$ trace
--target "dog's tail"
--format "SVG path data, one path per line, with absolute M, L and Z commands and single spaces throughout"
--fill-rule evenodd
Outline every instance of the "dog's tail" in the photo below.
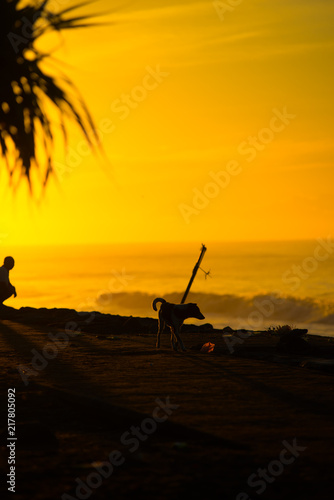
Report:
M 162 298 L 158 298 L 154 299 L 154 300 L 152 304 L 153 309 L 156 311 L 157 311 L 157 309 L 156 305 L 158 302 L 165 303 L 166 303 L 166 300 Z

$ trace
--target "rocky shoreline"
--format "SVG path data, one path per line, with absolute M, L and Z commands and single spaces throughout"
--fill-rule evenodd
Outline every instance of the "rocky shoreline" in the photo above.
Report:
M 192 334 L 192 339 L 197 341 L 189 347 L 192 351 L 200 351 L 205 343 L 210 342 L 214 344 L 210 354 L 217 355 L 228 355 L 258 359 L 304 367 L 313 368 L 334 373 L 334 338 L 306 334 L 307 330 L 294 329 L 290 330 L 289 327 L 280 327 L 266 331 L 234 330 L 228 326 L 222 329 L 216 329 L 209 322 L 199 325 L 185 324 L 181 327 L 182 334 Z M 24 307 L 17 309 L 3 306 L 0 310 L 0 320 L 10 320 L 27 325 L 33 325 L 44 330 L 48 328 L 57 329 L 77 334 L 92 335 L 102 340 L 128 334 L 135 335 L 149 335 L 154 337 L 157 331 L 158 323 L 157 319 L 146 317 L 124 316 L 101 313 L 97 311 L 85 312 L 79 312 L 73 309 L 60 308 L 38 308 Z

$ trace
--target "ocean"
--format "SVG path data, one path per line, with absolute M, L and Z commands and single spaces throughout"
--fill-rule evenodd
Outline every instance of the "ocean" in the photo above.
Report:
M 205 316 L 205 321 L 215 326 L 261 330 L 269 327 L 288 324 L 297 328 L 307 328 L 311 334 L 334 336 L 334 245 L 329 237 L 313 241 L 285 242 L 206 243 L 207 250 L 186 302 L 196 302 Z M 16 286 L 18 297 L 7 300 L 6 304 L 15 308 L 24 307 L 71 308 L 82 311 L 98 311 L 112 314 L 156 317 L 157 313 L 152 310 L 151 304 L 154 297 L 162 297 L 171 302 L 180 303 L 200 253 L 202 243 L 124 244 L 104 245 L 2 248 L 4 256 L 11 253 L 17 262 L 11 273 L 11 282 Z M 196 320 L 189 321 L 196 324 L 204 323 Z

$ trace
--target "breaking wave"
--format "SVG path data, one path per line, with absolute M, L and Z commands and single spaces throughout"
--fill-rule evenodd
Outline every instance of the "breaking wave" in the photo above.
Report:
M 266 320 L 284 321 L 292 323 L 300 322 L 305 323 L 318 323 L 326 325 L 334 325 L 334 302 L 311 298 L 301 298 L 290 296 L 282 296 L 266 294 L 259 294 L 252 296 L 242 296 L 230 294 L 194 293 L 190 292 L 187 302 L 196 302 L 199 306 L 204 315 L 218 315 L 222 317 L 232 317 L 257 321 L 256 318 Z M 137 291 L 139 292 L 103 293 L 96 299 L 96 306 L 102 312 L 109 312 L 113 314 L 121 314 L 125 311 L 129 313 L 151 316 L 155 314 L 151 305 L 157 295 Z M 162 296 L 169 302 L 180 303 L 182 294 L 174 292 Z

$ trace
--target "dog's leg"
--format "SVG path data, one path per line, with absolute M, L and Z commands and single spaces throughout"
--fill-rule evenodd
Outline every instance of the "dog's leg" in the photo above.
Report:
M 181 346 L 182 351 L 186 351 L 186 348 L 185 348 L 181 338 L 179 334 L 179 327 L 176 327 L 174 331 L 175 336 L 179 345 Z
M 165 324 L 159 312 L 158 323 L 158 330 L 157 335 L 156 348 L 160 348 L 160 336 L 162 331 L 164 330 Z
M 170 327 L 171 333 L 171 346 L 174 351 L 176 351 L 178 350 L 178 346 L 177 339 L 175 336 L 174 332 L 174 328 Z

